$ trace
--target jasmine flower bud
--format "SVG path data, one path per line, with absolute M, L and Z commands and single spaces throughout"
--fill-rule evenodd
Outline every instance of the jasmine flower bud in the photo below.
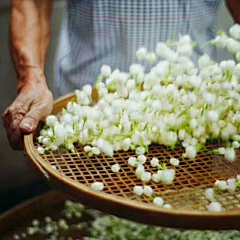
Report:
M 164 203 L 164 200 L 160 197 L 155 197 L 153 200 L 153 204 L 159 207 L 162 207 Z
M 155 62 L 157 57 L 156 56 L 154 52 L 149 52 L 148 54 L 147 52 L 146 59 L 146 61 L 149 62 L 147 63 L 151 65 L 152 64 Z
M 168 184 L 166 185 L 172 184 L 175 176 L 175 170 L 173 169 L 166 169 L 168 170 L 163 170 L 162 173 L 161 179 L 163 183 Z
M 218 152 L 220 155 L 224 155 L 226 151 L 226 149 L 222 147 L 220 148 L 218 148 Z
M 87 152 L 91 152 L 92 150 L 91 146 L 87 145 L 84 147 L 84 151 Z
M 214 189 L 213 188 L 209 188 L 205 190 L 205 195 L 206 199 L 211 200 L 209 201 L 214 201 Z
M 143 165 L 138 165 L 138 166 L 135 171 L 136 174 L 139 179 L 141 176 L 145 171 L 145 169 Z
M 147 182 L 151 180 L 151 173 L 146 171 L 147 172 L 143 172 L 141 175 L 141 179 L 143 182 Z
M 46 125 L 49 126 L 54 126 L 54 124 L 58 121 L 57 117 L 53 115 L 48 115 L 50 116 L 46 117 Z
M 142 47 L 138 49 L 136 53 L 136 58 L 137 56 L 138 60 L 141 60 L 146 59 L 147 53 L 147 49 L 144 47 Z
M 149 186 L 144 186 L 143 190 L 143 194 L 148 197 L 151 197 L 153 193 L 153 189 Z
M 137 158 L 135 157 L 130 157 L 128 160 L 128 164 L 133 167 L 135 167 L 137 164 Z
M 220 191 L 224 191 L 228 188 L 227 183 L 226 181 L 222 180 L 217 180 L 214 184 Z
M 101 74 L 104 75 L 102 76 L 106 78 L 110 76 L 111 72 L 111 70 L 110 66 L 106 65 L 103 65 L 101 69 Z
M 111 168 L 114 173 L 118 173 L 120 169 L 120 166 L 118 164 L 114 164 L 114 166 L 113 164 Z
M 102 191 L 104 188 L 104 184 L 101 182 L 95 182 L 91 184 L 91 186 L 94 190 L 98 191 Z
M 226 159 L 231 162 L 235 161 L 235 154 L 236 156 L 235 151 L 233 148 L 226 148 L 225 153 L 225 159 Z
M 165 204 L 164 203 L 163 208 L 170 209 L 173 207 L 169 204 Z
M 240 38 L 240 25 L 238 24 L 234 24 L 229 30 L 230 35 L 236 39 L 239 40 Z
M 209 121 L 213 122 L 217 122 L 219 118 L 219 114 L 215 111 L 211 110 L 210 111 L 209 110 L 207 114 Z
M 145 147 L 137 147 L 135 151 L 137 155 L 141 155 L 139 156 L 143 155 L 145 152 Z M 140 158 L 141 158 L 142 157 L 140 157 Z
M 142 196 L 143 192 L 143 187 L 141 186 L 135 186 L 133 189 L 134 193 L 139 196 Z
M 232 192 L 235 192 L 236 188 L 236 179 L 235 178 L 231 178 L 227 180 L 227 182 L 228 190 Z
M 190 145 L 186 147 L 186 153 L 187 157 L 191 159 L 195 159 L 196 155 L 196 150 L 192 145 L 191 147 Z
M 157 167 L 159 164 L 159 162 L 158 158 L 152 158 L 151 163 L 152 168 L 153 167 Z
M 207 207 L 208 211 L 217 212 L 222 212 L 223 211 L 222 206 L 219 202 L 211 202 Z
M 179 160 L 175 158 L 171 158 L 170 160 L 170 164 L 174 166 L 178 166 L 179 164 Z
M 97 147 L 92 147 L 91 150 L 93 154 L 98 155 L 101 153 L 100 149 Z
M 44 148 L 40 147 L 39 148 L 38 146 L 37 151 L 40 155 L 44 154 L 45 150 Z

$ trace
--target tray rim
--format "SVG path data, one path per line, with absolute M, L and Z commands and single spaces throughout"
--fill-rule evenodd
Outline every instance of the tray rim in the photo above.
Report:
M 219 222 L 222 220 L 231 220 L 235 221 L 240 222 L 240 210 L 230 210 L 222 212 L 215 212 L 194 210 L 178 209 L 170 209 L 160 208 L 155 206 L 148 203 L 138 202 L 126 198 L 105 193 L 96 191 L 87 186 L 76 181 L 66 176 L 62 176 L 61 173 L 54 169 L 38 154 L 33 142 L 34 137 L 34 133 L 32 133 L 24 136 L 24 140 L 25 150 L 29 158 L 42 173 L 47 180 L 51 183 L 51 177 L 53 177 L 63 188 L 69 187 L 73 190 L 78 191 L 77 197 L 80 201 L 85 197 L 89 198 L 93 198 L 93 200 L 101 200 L 106 204 L 108 203 L 119 207 L 123 207 L 137 211 L 142 214 L 149 214 L 158 216 L 160 219 L 162 215 L 163 216 L 171 218 L 172 220 L 178 218 L 181 222 L 183 219 L 191 221 L 195 218 L 200 221 L 210 220 L 214 220 L 218 223 L 212 225 L 217 226 L 211 229 L 224 229 L 218 226 Z M 61 104 L 67 103 L 70 99 L 75 98 L 75 93 L 70 93 L 54 101 L 54 107 L 56 104 L 63 103 Z M 240 224 L 235 223 L 236 228 L 227 228 L 230 227 L 229 225 L 226 229 L 240 229 Z M 186 225 L 191 228 L 191 224 L 181 224 L 180 222 L 179 226 L 183 227 Z M 111 213 L 118 216 L 117 211 Z M 164 218 L 161 222 L 165 225 Z M 54 108 L 53 113 L 58 112 Z M 172 223 L 167 225 L 171 227 Z M 104 210 L 99 208 L 99 210 L 103 211 Z

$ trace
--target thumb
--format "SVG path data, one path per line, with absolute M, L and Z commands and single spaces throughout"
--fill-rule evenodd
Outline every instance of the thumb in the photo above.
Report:
M 20 130 L 24 133 L 31 133 L 37 128 L 39 121 L 41 118 L 41 111 L 38 109 L 33 107 L 24 117 L 20 124 Z

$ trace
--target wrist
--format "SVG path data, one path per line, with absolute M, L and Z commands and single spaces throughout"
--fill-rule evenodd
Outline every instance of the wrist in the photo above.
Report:
M 40 67 L 32 65 L 25 65 L 24 68 L 23 74 L 18 76 L 18 80 L 17 89 L 19 93 L 23 87 L 27 85 L 32 85 L 44 87 L 48 88 L 47 85 L 46 79 L 43 71 Z

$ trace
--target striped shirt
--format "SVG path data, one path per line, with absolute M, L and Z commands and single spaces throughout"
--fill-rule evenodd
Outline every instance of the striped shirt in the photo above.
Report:
M 62 25 L 58 48 L 55 63 L 55 95 L 58 96 L 65 94 L 83 86 L 88 83 L 94 84 L 96 80 L 102 65 L 107 64 L 113 69 L 118 69 L 122 71 L 128 71 L 130 63 L 137 62 L 135 54 L 136 50 L 142 46 L 146 47 L 150 50 L 154 50 L 156 45 L 160 41 L 165 41 L 170 38 L 174 40 L 181 34 L 190 34 L 193 40 L 198 42 L 198 46 L 195 51 L 194 57 L 205 52 L 214 57 L 213 50 L 211 46 L 200 47 L 205 43 L 215 37 L 215 20 L 217 11 L 221 0 L 68 0 L 68 14 Z

